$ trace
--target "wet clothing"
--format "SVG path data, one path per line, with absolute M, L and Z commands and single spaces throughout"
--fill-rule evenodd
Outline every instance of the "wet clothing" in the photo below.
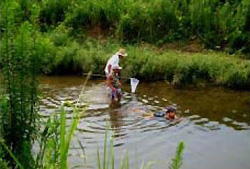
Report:
M 112 72 L 112 78 L 113 78 L 112 82 L 112 86 L 117 89 L 120 88 L 119 75 Z
M 112 80 L 112 82 L 111 82 L 112 86 L 116 89 L 116 91 L 112 91 L 111 89 L 111 99 L 115 99 L 116 98 L 121 97 L 122 93 L 122 90 L 120 88 L 119 75 L 116 73 L 112 72 L 111 76 L 109 77 L 111 81 L 111 78 Z

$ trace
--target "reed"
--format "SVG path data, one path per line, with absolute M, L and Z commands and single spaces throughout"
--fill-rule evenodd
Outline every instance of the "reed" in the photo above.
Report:
M 180 142 L 176 150 L 176 152 L 175 156 L 172 160 L 172 161 L 169 165 L 169 169 L 180 169 L 183 163 L 183 153 L 185 146 L 183 142 Z

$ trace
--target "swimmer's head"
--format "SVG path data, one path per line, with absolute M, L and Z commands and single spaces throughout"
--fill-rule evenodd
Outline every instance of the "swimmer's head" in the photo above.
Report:
M 166 114 L 170 113 L 171 112 L 176 112 L 176 109 L 173 107 L 171 106 L 167 108 Z
M 173 107 L 171 106 L 167 108 L 166 115 L 168 117 L 171 119 L 175 119 L 175 115 L 176 109 Z
M 170 119 L 175 119 L 175 112 L 170 112 L 168 116 L 169 116 Z

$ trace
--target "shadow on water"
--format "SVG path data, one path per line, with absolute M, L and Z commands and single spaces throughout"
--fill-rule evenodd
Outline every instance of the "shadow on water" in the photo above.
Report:
M 196 157 L 199 159 L 201 164 L 208 166 L 208 168 L 227 168 L 234 167 L 239 168 L 250 167 L 250 162 L 240 160 L 238 163 L 231 164 L 230 162 L 222 165 L 215 157 L 215 165 L 210 164 L 210 159 L 200 159 L 196 156 L 203 151 L 210 155 L 217 153 L 223 155 L 220 160 L 229 160 L 234 157 L 225 154 L 235 152 L 241 155 L 243 160 L 250 155 L 250 144 L 243 148 L 239 145 L 244 145 L 245 141 L 249 139 L 250 119 L 249 92 L 239 91 L 234 91 L 223 88 L 208 87 L 200 89 L 177 89 L 163 82 L 149 83 L 140 83 L 136 93 L 131 95 L 129 85 L 123 84 L 124 92 L 120 105 L 118 103 L 110 105 L 110 100 L 108 96 L 108 91 L 103 80 L 90 80 L 81 98 L 82 104 L 89 104 L 88 110 L 83 116 L 79 125 L 77 137 L 84 142 L 87 148 L 87 155 L 91 157 L 95 156 L 97 145 L 103 142 L 103 138 L 105 131 L 107 122 L 109 122 L 115 135 L 115 143 L 116 151 L 121 152 L 125 149 L 132 149 L 137 148 L 140 155 L 145 161 L 150 159 L 158 162 L 158 168 L 166 165 L 166 157 L 172 157 L 175 150 L 175 146 L 180 140 L 184 140 L 192 151 L 187 150 L 187 154 L 184 168 L 200 168 L 195 165 Z M 60 104 L 66 101 L 70 101 L 75 103 L 78 98 L 85 79 L 78 77 L 69 76 L 67 77 L 41 77 L 43 92 L 43 97 L 40 108 L 41 112 L 41 116 L 48 116 L 57 109 Z M 179 123 L 175 121 L 170 122 L 163 118 L 159 118 L 153 117 L 153 113 L 162 110 L 171 105 L 177 106 L 177 113 L 185 119 Z M 220 149 L 220 142 L 224 142 L 225 150 L 218 153 L 216 150 Z M 70 108 L 68 108 L 69 112 L 68 117 L 70 117 Z M 246 131 L 243 135 L 240 131 Z M 231 145 L 237 145 L 237 148 L 233 147 Z M 230 149 L 226 148 L 230 145 Z M 119 154 L 118 158 L 121 158 Z

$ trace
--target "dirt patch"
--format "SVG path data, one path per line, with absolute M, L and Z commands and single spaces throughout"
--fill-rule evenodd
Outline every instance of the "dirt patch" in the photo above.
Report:
M 161 54 L 168 50 L 179 52 L 196 53 L 201 53 L 205 51 L 207 51 L 206 50 L 202 42 L 198 40 L 189 40 L 191 41 L 184 42 L 180 42 L 166 43 L 162 45 L 158 46 L 144 42 L 141 42 L 139 46 L 139 47 L 143 49 L 144 48 L 148 48 L 153 49 L 155 53 L 160 54 Z
M 89 29 L 87 33 L 88 35 L 89 36 L 93 38 L 98 38 L 103 36 L 105 32 L 104 32 L 103 28 L 102 30 L 100 26 L 94 26 L 96 27 L 91 27 L 93 28 Z
M 179 51 L 193 53 L 199 53 L 204 51 L 205 50 L 204 47 L 203 43 L 199 40 L 197 39 L 193 39 L 195 40 L 190 40 L 186 42 L 178 42 L 168 43 L 161 46 L 160 48 L 167 49 L 169 49 Z

